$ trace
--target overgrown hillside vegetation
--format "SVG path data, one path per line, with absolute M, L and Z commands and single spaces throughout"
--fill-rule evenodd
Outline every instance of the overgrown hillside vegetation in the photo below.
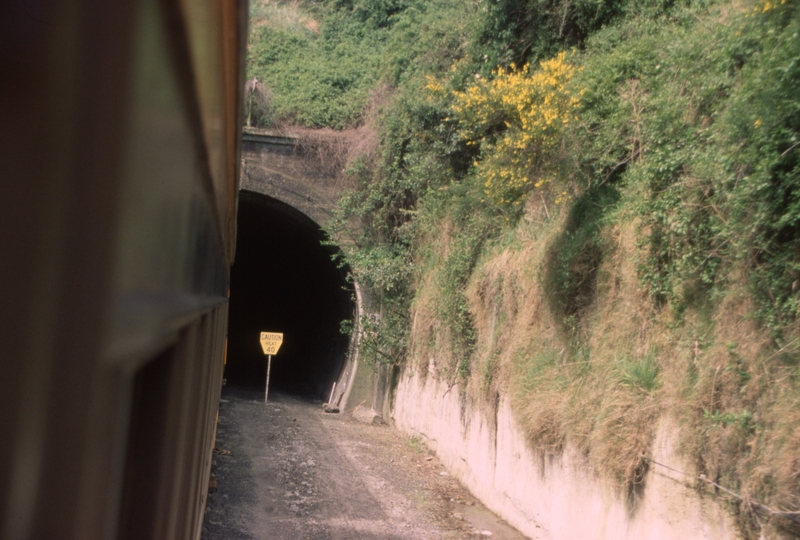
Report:
M 489 413 L 499 394 L 509 395 L 532 447 L 547 455 L 574 444 L 601 476 L 614 481 L 635 507 L 655 431 L 664 421 L 680 431 L 690 470 L 742 497 L 698 481 L 698 488 L 728 502 L 746 538 L 790 538 L 800 534 L 800 100 L 800 6 L 797 1 L 545 0 L 340 0 L 284 2 L 253 0 L 248 71 L 259 80 L 251 118 L 260 126 L 337 128 L 350 145 L 338 158 L 354 190 L 341 201 L 339 236 L 355 279 L 372 288 L 378 316 L 366 317 L 363 350 L 374 362 L 398 365 L 446 380 Z

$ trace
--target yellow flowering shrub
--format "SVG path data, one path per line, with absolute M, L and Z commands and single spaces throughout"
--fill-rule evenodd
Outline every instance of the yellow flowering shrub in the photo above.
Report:
M 787 0 L 782 0 L 779 2 L 775 2 L 767 1 L 755 6 L 753 9 L 757 12 L 759 11 L 765 13 L 772 10 L 777 8 L 781 5 L 785 5 Z
M 554 179 L 558 175 L 557 155 L 565 128 L 575 120 L 580 94 L 570 84 L 576 68 L 566 60 L 566 54 L 562 52 L 554 58 L 541 62 L 538 69 L 532 72 L 528 64 L 518 69 L 512 63 L 511 70 L 497 69 L 491 81 L 478 78 L 462 92 L 454 90 L 451 108 L 454 120 L 458 120 L 460 136 L 471 144 L 480 144 L 480 157 L 474 164 L 484 183 L 486 195 L 497 204 L 519 204 L 529 189 L 541 187 Z M 428 89 L 433 93 L 441 93 L 442 84 L 430 79 Z

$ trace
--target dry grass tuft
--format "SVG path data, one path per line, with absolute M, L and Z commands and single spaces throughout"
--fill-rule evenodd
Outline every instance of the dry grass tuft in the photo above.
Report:
M 457 362 L 453 355 L 448 333 L 438 316 L 436 307 L 440 294 L 438 287 L 438 275 L 435 269 L 441 269 L 440 262 L 447 257 L 453 237 L 454 226 L 450 221 L 444 221 L 436 234 L 421 243 L 430 247 L 428 257 L 436 258 L 426 263 L 435 271 L 421 272 L 415 287 L 416 292 L 410 315 L 412 328 L 408 350 L 408 356 L 413 367 L 419 370 L 423 379 L 430 374 L 453 385 L 456 379 L 455 366 Z
M 743 292 L 745 288 L 735 282 L 730 293 L 721 301 L 713 319 L 713 331 L 701 340 L 686 386 L 685 414 L 688 420 L 684 430 L 685 452 L 695 458 L 699 472 L 751 500 L 780 511 L 800 512 L 800 385 L 797 353 L 776 351 L 767 334 L 752 318 L 753 306 L 751 298 Z M 758 538 L 763 525 L 778 534 L 798 535 L 797 523 L 781 518 L 773 518 L 748 503 L 732 500 L 732 506 L 747 538 Z M 730 280 L 738 280 L 737 273 L 733 273 Z
M 338 179 L 345 187 L 352 184 L 348 174 L 358 163 L 372 169 L 379 143 L 377 120 L 382 109 L 392 97 L 393 89 L 386 84 L 373 90 L 360 125 L 342 130 L 336 130 L 329 128 L 308 128 L 285 122 L 274 125 L 269 131 L 290 136 L 297 137 L 299 150 L 316 160 L 322 170 L 330 176 Z
M 306 1 L 301 0 L 251 0 L 250 5 L 250 21 L 251 31 L 262 26 L 267 26 L 278 29 L 298 29 L 303 28 L 314 33 L 318 33 L 320 28 L 320 22 L 310 16 L 305 8 Z

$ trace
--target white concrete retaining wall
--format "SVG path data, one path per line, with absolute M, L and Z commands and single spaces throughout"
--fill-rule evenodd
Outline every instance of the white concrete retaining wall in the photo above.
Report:
M 652 467 L 647 475 L 644 492 L 635 510 L 631 511 L 614 489 L 603 484 L 591 471 L 582 456 L 569 446 L 559 458 L 542 459 L 529 449 L 514 419 L 508 399 L 500 399 L 496 422 L 488 421 L 483 413 L 466 406 L 463 412 L 457 385 L 448 392 L 447 385 L 434 379 L 432 375 L 423 381 L 418 375 L 405 373 L 401 379 L 395 397 L 394 420 L 398 429 L 424 438 L 450 472 L 461 481 L 488 507 L 527 536 L 538 540 L 726 540 L 738 538 L 730 516 L 714 499 L 701 497 L 686 484 L 688 478 L 660 467 Z M 653 459 L 681 470 L 690 470 L 679 459 L 674 431 L 665 420 L 659 427 L 653 449 Z

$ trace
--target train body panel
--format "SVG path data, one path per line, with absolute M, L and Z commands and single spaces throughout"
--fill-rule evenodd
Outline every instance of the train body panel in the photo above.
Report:
M 0 234 L 2 294 L 0 405 L 0 485 L 0 536 L 4 539 L 199 538 L 204 509 L 224 355 L 230 265 L 234 256 L 240 137 L 242 61 L 246 16 L 246 3 L 234 1 L 145 0 L 50 2 L 10 1 L 0 17 L 0 174 Z

